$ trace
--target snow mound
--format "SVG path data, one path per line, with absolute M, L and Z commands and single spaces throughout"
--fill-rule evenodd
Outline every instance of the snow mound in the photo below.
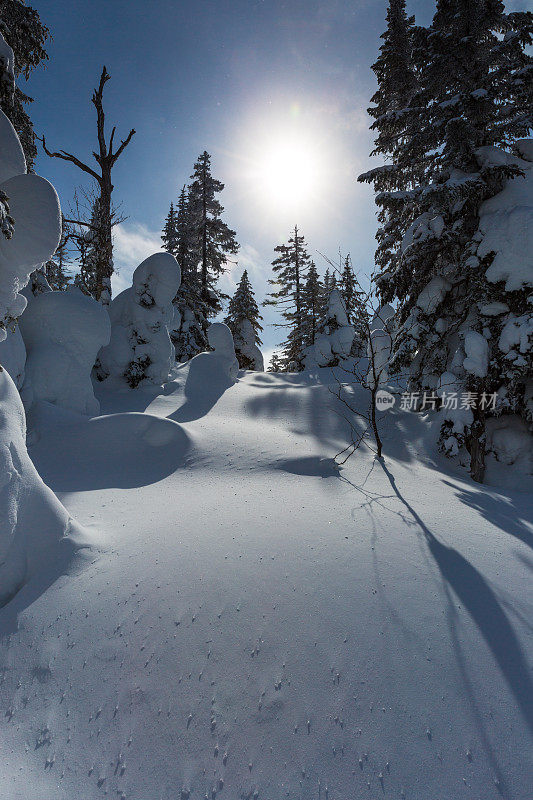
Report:
M 144 380 L 160 385 L 167 380 L 175 359 L 175 353 L 169 332 L 175 324 L 173 300 L 180 286 L 181 277 L 178 263 L 170 253 L 161 252 L 150 256 L 138 266 L 133 275 L 133 285 L 118 295 L 110 305 L 111 337 L 109 345 L 102 350 L 99 357 L 103 377 L 114 376 L 124 378 L 133 388 Z
M 0 341 L 0 363 L 9 373 L 20 392 L 23 385 L 25 376 L 26 348 L 18 325 L 8 326 L 7 333 L 7 337 L 2 341 Z
M 53 493 L 42 481 L 28 455 L 25 442 L 26 424 L 24 409 L 18 391 L 6 370 L 0 369 L 0 606 L 8 602 L 23 585 L 38 572 L 54 568 L 59 562 L 58 546 L 64 554 L 73 553 L 78 545 L 74 538 L 68 538 L 75 524 Z
M 44 400 L 78 413 L 92 416 L 99 413 L 99 404 L 95 397 L 91 380 L 91 371 L 100 348 L 109 342 L 111 329 L 108 313 L 104 307 L 91 298 L 80 293 L 60 292 L 47 292 L 34 297 L 20 321 L 22 334 L 27 350 L 26 375 L 25 385 L 31 390 L 34 402 Z
M 252 323 L 247 319 L 243 319 L 240 323 L 234 335 L 235 350 L 249 366 L 244 367 L 255 371 L 264 371 L 264 362 L 262 354 L 255 341 L 255 332 Z
M 207 332 L 209 345 L 213 348 L 214 352 L 212 355 L 216 358 L 219 366 L 226 374 L 229 380 L 234 383 L 237 379 L 239 368 L 235 352 L 233 337 L 229 327 L 224 323 L 213 323 L 209 328 Z
M 20 316 L 26 306 L 26 300 L 19 292 L 26 284 L 34 267 L 46 261 L 54 252 L 59 242 L 61 229 L 59 200 L 53 186 L 43 178 L 33 174 L 23 174 L 26 168 L 21 146 L 13 127 L 5 115 L 0 111 L 0 198 L 3 191 L 9 205 L 9 212 L 14 221 L 14 231 L 10 238 L 0 234 L 0 341 L 7 337 L 6 327 Z

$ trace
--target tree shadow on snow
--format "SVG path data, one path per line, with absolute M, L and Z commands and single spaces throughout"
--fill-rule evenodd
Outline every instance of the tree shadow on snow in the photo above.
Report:
M 447 601 L 449 626 L 459 669 L 475 716 L 486 753 L 500 783 L 500 792 L 503 788 L 496 758 L 484 728 L 484 724 L 477 703 L 457 630 L 457 611 L 450 590 L 457 596 L 475 624 L 493 655 L 512 693 L 529 729 L 533 734 L 533 683 L 528 665 L 517 637 L 496 595 L 481 573 L 456 550 L 441 543 L 431 532 L 414 509 L 399 491 L 394 478 L 384 462 L 379 462 L 396 496 L 422 531 L 426 543 L 440 571 Z
M 533 549 L 533 529 L 525 523 L 531 510 L 531 498 L 525 493 L 511 497 L 493 493 L 488 486 L 484 492 L 477 489 L 471 491 L 448 481 L 444 480 L 443 483 L 456 491 L 457 498 L 466 505 L 480 513 L 482 517 L 505 532 L 515 537 Z
M 75 424 L 55 427 L 51 432 L 47 432 L 30 450 L 31 457 L 44 482 L 56 492 L 75 492 L 111 488 L 136 488 L 160 481 L 185 464 L 191 441 L 181 427 L 171 420 L 140 413 L 125 413 L 92 418 L 82 418 Z
M 297 475 L 314 477 L 327 478 L 332 477 L 339 478 L 341 468 L 334 459 L 325 457 L 313 456 L 277 461 L 272 465 L 276 469 Z
M 189 362 L 189 369 L 184 389 L 185 403 L 167 418 L 179 422 L 188 422 L 196 420 L 206 415 L 215 405 L 227 389 L 235 384 L 229 377 L 226 370 L 226 360 L 213 352 L 199 354 Z

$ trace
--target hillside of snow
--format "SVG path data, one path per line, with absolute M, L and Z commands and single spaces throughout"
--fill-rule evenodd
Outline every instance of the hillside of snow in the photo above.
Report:
M 62 570 L 45 570 L 0 611 L 0 797 L 12 800 L 94 800 L 105 797 L 126 800 L 186 800 L 402 798 L 409 800 L 530 800 L 533 783 L 533 537 L 531 493 L 516 475 L 511 489 L 480 486 L 435 453 L 436 433 L 423 415 L 393 410 L 383 415 L 384 462 L 362 447 L 342 468 L 332 458 L 347 442 L 348 431 L 336 405 L 330 371 L 285 375 L 240 372 L 238 383 L 194 373 L 194 361 L 177 369 L 175 380 L 162 388 L 121 389 L 110 380 L 97 387 L 102 416 L 90 419 L 43 402 L 29 416 L 30 454 L 41 476 L 83 528 L 92 554 Z

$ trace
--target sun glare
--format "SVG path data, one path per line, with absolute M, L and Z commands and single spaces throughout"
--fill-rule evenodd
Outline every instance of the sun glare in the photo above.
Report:
M 264 199 L 269 203 L 294 208 L 307 204 L 311 201 L 319 186 L 320 162 L 317 154 L 307 143 L 295 140 L 278 140 L 267 145 L 257 165 L 257 190 L 264 195 Z

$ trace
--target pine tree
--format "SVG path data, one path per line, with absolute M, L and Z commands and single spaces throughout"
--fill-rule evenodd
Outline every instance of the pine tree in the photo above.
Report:
M 304 338 L 304 347 L 314 346 L 317 333 L 319 328 L 321 315 L 323 308 L 323 286 L 321 282 L 314 262 L 312 260 L 307 275 L 307 279 L 304 285 L 302 295 L 303 326 Z
M 169 212 L 166 218 L 165 223 L 161 237 L 163 244 L 163 248 L 168 252 L 177 257 L 178 251 L 178 239 L 177 216 L 174 208 L 174 204 L 171 201 L 170 205 Z
M 262 318 L 255 297 L 254 292 L 249 280 L 247 270 L 244 270 L 240 281 L 234 295 L 229 302 L 227 315 L 224 321 L 233 333 L 237 330 L 239 326 L 244 320 L 248 320 L 252 325 L 255 335 L 255 342 L 258 346 L 262 344 L 260 334 L 263 329 L 261 324 Z
M 285 322 L 275 326 L 288 328 L 289 332 L 286 340 L 283 344 L 283 351 L 281 360 L 284 370 L 288 369 L 290 365 L 295 364 L 299 370 L 303 369 L 303 351 L 305 344 L 303 289 L 310 264 L 310 258 L 307 252 L 305 240 L 298 232 L 296 225 L 294 232 L 289 238 L 287 244 L 282 244 L 275 247 L 275 252 L 280 254 L 272 263 L 275 278 L 268 281 L 271 285 L 278 288 L 270 293 L 264 305 L 272 305 L 278 307 Z
M 71 281 L 71 277 L 66 271 L 71 262 L 69 251 L 69 231 L 68 226 L 63 217 L 62 222 L 62 235 L 58 246 L 52 258 L 45 264 L 44 273 L 49 286 L 54 291 L 62 291 L 66 289 Z
M 18 0 L 0 0 L 0 31 L 13 51 L 14 55 L 15 78 L 23 77 L 27 80 L 32 70 L 41 63 L 49 59 L 44 46 L 50 37 L 49 30 L 41 21 L 37 11 Z M 34 160 L 37 153 L 32 122 L 25 108 L 26 105 L 32 102 L 32 98 L 22 92 L 19 86 L 14 86 L 14 92 L 0 92 L 0 107 L 12 123 L 20 139 L 24 151 L 28 172 L 33 171 Z
M 192 242 L 200 273 L 200 285 L 201 297 L 207 307 L 209 316 L 215 316 L 222 309 L 220 292 L 216 288 L 216 284 L 223 272 L 228 255 L 237 253 L 239 246 L 236 240 L 236 234 L 221 219 L 223 208 L 216 196 L 224 189 L 224 184 L 211 176 L 211 164 L 209 155 L 205 150 L 199 157 L 194 166 L 194 171 L 189 189 L 189 208 Z
M 514 139 L 525 135 L 531 123 L 531 89 L 520 83 L 531 68 L 531 59 L 523 50 L 531 40 L 533 18 L 532 14 L 506 14 L 500 1 L 439 0 L 431 28 L 413 31 L 417 89 L 404 102 L 402 130 L 392 143 L 378 139 L 376 151 L 392 159 L 391 169 L 379 168 L 359 179 L 373 181 L 380 206 L 376 280 L 383 301 L 397 299 L 400 328 L 395 340 L 392 369 L 409 368 L 413 387 L 435 389 L 444 381 L 457 381 L 464 389 L 481 395 L 493 390 L 505 393 L 507 407 L 525 415 L 524 388 L 528 366 L 507 375 L 497 345 L 502 318 L 483 319 L 478 310 L 488 302 L 500 302 L 520 314 L 525 310 L 526 288 L 519 294 L 506 292 L 502 283 L 488 281 L 486 274 L 495 253 L 478 259 L 480 206 L 498 193 L 506 183 L 524 172 L 516 160 L 494 150 L 495 146 L 509 148 Z M 463 433 L 450 434 L 450 425 L 443 428 L 443 445 L 452 452 L 464 444 L 470 452 L 471 474 L 477 481 L 483 478 L 484 467 L 485 415 L 476 408 Z M 484 374 L 470 372 L 468 352 L 473 346 L 488 353 Z M 386 77 L 378 75 L 384 99 L 390 94 Z

